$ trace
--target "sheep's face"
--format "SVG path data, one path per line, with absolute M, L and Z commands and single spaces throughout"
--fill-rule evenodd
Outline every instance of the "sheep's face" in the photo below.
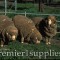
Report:
M 52 20 L 50 18 L 48 21 L 49 26 L 50 25 L 52 24 Z
M 42 39 L 42 37 L 38 30 L 36 29 L 35 29 L 32 35 L 32 41 L 33 39 L 34 43 L 39 44 Z
M 48 26 L 53 27 L 56 25 L 56 17 L 54 16 L 48 16 L 48 21 L 47 19 L 48 23 L 47 21 L 48 25 Z
M 56 20 L 49 19 L 48 22 L 49 25 L 55 25 L 56 24 Z
M 12 30 L 6 33 L 7 37 L 9 40 L 14 40 L 12 41 L 16 40 L 18 34 L 18 30 Z
M 38 37 L 32 37 L 31 39 L 34 43 L 39 44 L 40 42 L 38 39 Z

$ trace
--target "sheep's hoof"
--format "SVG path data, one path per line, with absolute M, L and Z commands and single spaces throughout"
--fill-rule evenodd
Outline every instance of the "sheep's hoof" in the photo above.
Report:
M 49 43 L 46 43 L 47 46 Z
M 49 42 L 47 43 L 51 44 L 51 42 Z
M 5 46 L 3 45 L 2 43 L 1 47 Z
M 25 42 L 20 42 L 23 43 Z

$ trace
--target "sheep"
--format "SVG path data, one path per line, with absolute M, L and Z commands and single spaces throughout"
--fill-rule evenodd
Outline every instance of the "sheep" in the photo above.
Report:
M 44 39 L 45 39 L 47 45 L 51 44 L 51 39 L 56 35 L 57 29 L 56 17 L 51 15 L 47 16 L 49 17 L 44 18 L 40 17 L 36 17 L 32 18 L 32 20 L 35 24 L 36 27 L 39 31 Z M 36 22 L 37 23 L 35 23 L 35 22 Z
M 2 48 L 4 44 L 9 42 L 11 40 L 15 41 L 17 37 L 18 33 L 18 31 L 13 22 L 10 18 L 4 15 L 0 15 L 0 30 L 1 40 L 2 38 L 1 42 L 1 46 Z
M 39 44 L 40 42 L 41 39 L 42 41 L 42 37 L 38 30 L 36 28 L 32 20 L 22 15 L 16 15 L 16 16 L 12 18 L 14 19 L 12 19 L 15 25 L 19 32 L 21 36 L 21 43 L 24 43 L 25 39 L 29 44 L 30 41 L 36 44 Z

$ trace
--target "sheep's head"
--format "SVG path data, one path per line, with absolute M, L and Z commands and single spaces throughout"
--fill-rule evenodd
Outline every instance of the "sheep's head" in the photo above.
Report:
M 54 26 L 56 25 L 56 17 L 54 16 L 48 16 L 48 24 Z
M 51 15 L 49 15 L 45 20 L 46 25 L 49 27 L 55 27 L 56 24 L 57 26 L 56 21 L 56 17 Z
M 9 40 L 14 40 L 12 41 L 16 40 L 18 33 L 17 27 L 16 29 L 15 26 L 13 29 L 11 26 L 9 30 L 8 28 L 6 34 Z
M 32 32 L 31 39 L 32 39 L 34 43 L 39 44 L 42 39 L 42 35 L 40 33 L 37 29 L 34 29 L 33 34 Z

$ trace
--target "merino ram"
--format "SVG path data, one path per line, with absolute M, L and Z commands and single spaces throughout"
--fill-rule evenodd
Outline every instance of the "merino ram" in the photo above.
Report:
M 51 15 L 49 15 L 49 16 L 45 18 L 37 17 L 32 18 L 32 20 L 35 24 L 36 28 L 38 29 L 45 40 L 47 45 L 50 44 L 51 44 L 51 38 L 56 35 L 57 29 L 56 17 Z
M 1 47 L 3 47 L 3 45 L 5 42 L 8 43 L 8 41 L 12 40 L 16 40 L 17 34 L 18 36 L 18 31 L 16 27 L 14 25 L 13 21 L 8 17 L 4 15 L 0 15 L 0 33 L 1 43 Z
M 31 41 L 37 44 L 38 42 L 39 44 L 41 39 L 42 41 L 42 37 L 38 30 L 36 28 L 32 20 L 24 16 L 20 15 L 16 15 L 13 19 L 13 21 L 19 32 L 21 36 L 21 43 L 24 43 L 24 41 L 30 42 Z

